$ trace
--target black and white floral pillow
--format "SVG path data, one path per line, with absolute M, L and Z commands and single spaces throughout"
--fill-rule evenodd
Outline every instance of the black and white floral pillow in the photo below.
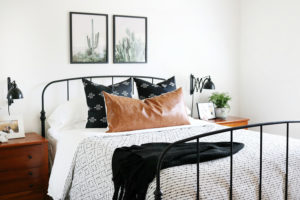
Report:
M 86 128 L 107 128 L 106 111 L 104 98 L 102 92 L 104 91 L 108 93 L 117 95 L 119 96 L 132 97 L 132 83 L 131 79 L 130 79 L 114 84 L 114 86 L 112 90 L 112 85 L 108 86 L 106 86 L 94 83 L 86 79 L 82 79 L 84 86 L 86 96 L 87 104 L 89 109 L 88 114 L 88 120 L 86 126 Z
M 174 76 L 165 81 L 155 84 L 153 84 L 150 82 L 136 78 L 134 78 L 137 88 L 138 91 L 139 99 L 144 100 L 142 99 L 150 98 L 156 96 L 158 96 L 162 94 L 176 90 L 176 85 L 175 78 Z

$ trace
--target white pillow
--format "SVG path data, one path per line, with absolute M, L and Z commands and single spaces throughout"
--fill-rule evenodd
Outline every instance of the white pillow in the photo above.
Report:
M 64 103 L 58 106 L 51 114 L 47 119 L 47 121 L 51 128 L 53 128 L 57 130 L 67 128 L 65 127 L 70 127 L 78 125 L 81 126 L 76 128 L 85 128 L 85 125 L 87 121 L 88 115 L 88 108 L 85 99 L 81 99 L 77 98 L 79 99 L 74 99 Z

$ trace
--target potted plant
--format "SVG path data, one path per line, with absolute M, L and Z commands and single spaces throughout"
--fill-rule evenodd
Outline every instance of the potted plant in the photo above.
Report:
M 228 105 L 228 101 L 232 100 L 231 99 L 231 98 L 228 94 L 224 93 L 214 93 L 209 97 L 209 101 L 213 103 L 214 103 L 215 107 L 215 113 L 217 118 L 226 119 L 227 116 L 229 112 L 230 108 L 229 103 Z

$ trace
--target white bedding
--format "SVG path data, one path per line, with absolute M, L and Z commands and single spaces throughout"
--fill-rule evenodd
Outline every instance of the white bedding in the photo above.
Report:
M 106 134 L 106 136 L 98 136 L 86 138 L 79 145 L 70 168 L 63 191 L 63 198 L 91 200 L 99 199 L 103 200 L 108 199 L 112 199 L 113 189 L 111 162 L 114 150 L 119 147 L 125 146 L 138 145 L 151 142 L 174 142 L 189 137 L 214 130 L 225 128 L 215 124 L 208 124 L 210 125 L 180 127 L 162 130 L 149 130 L 136 134 Z M 234 137 L 234 141 L 244 143 L 245 147 L 238 153 L 234 155 L 234 172 L 233 199 L 244 200 L 253 199 L 257 199 L 258 191 L 259 169 L 259 133 L 246 130 L 235 131 Z M 285 138 L 281 136 L 277 136 L 265 133 L 264 135 L 263 172 L 263 200 L 284 200 L 285 157 Z M 163 194 L 163 199 L 170 200 L 195 199 L 196 187 L 196 165 L 192 164 L 168 168 L 161 171 L 161 186 Z M 207 162 L 201 163 L 200 168 L 200 197 L 205 200 L 216 199 L 228 199 L 229 191 L 229 157 Z M 299 190 L 300 186 L 300 140 L 290 139 L 289 186 L 289 199 L 300 199 L 300 194 Z M 202 137 L 201 142 L 210 141 L 208 142 L 229 141 L 229 132 L 203 138 Z M 146 199 L 150 200 L 154 199 L 153 193 L 155 189 L 155 178 L 149 186 Z
M 106 128 L 89 129 L 75 129 L 71 127 L 60 131 L 49 128 L 48 133 L 53 140 L 55 144 L 56 148 L 55 157 L 49 181 L 48 194 L 50 196 L 55 200 L 62 199 L 65 184 L 75 153 L 79 144 L 86 138 L 94 136 L 100 137 L 117 136 L 124 135 L 147 132 L 152 131 L 158 131 L 171 129 L 178 128 L 178 127 L 169 127 L 163 128 L 149 129 L 134 131 L 118 133 L 105 133 Z M 196 126 L 198 125 L 211 124 L 201 120 L 197 120 L 190 118 L 191 125 L 187 126 Z M 179 126 L 182 127 L 187 127 L 185 126 Z
M 70 195 L 72 199 L 110 199 L 113 192 L 113 188 L 111 178 L 111 159 L 114 149 L 120 146 L 128 146 L 134 144 L 140 144 L 150 142 L 165 141 L 172 142 L 197 134 L 202 131 L 206 132 L 216 128 L 223 128 L 217 125 L 198 120 L 192 120 L 192 126 L 171 127 L 158 129 L 152 129 L 120 133 L 105 133 L 106 129 L 84 129 L 68 130 L 57 132 L 57 151 L 54 164 L 50 178 L 48 193 L 54 200 L 61 199 L 66 195 Z M 258 192 L 259 140 L 259 133 L 245 130 L 235 131 L 235 141 L 245 143 L 245 148 L 234 156 L 234 199 L 256 199 Z M 284 189 L 285 161 L 285 138 L 268 134 L 264 134 L 263 189 L 263 199 L 283 199 Z M 201 198 L 206 199 L 228 199 L 229 162 L 228 158 L 202 163 L 200 172 L 201 182 Z M 161 182 L 163 191 L 169 191 L 164 195 L 164 199 L 194 199 L 195 193 L 195 165 L 184 165 L 179 167 L 169 168 L 161 171 Z M 290 154 L 290 172 L 289 193 L 290 199 L 300 199 L 300 193 L 298 189 L 300 186 L 300 144 L 299 140 L 291 139 Z M 201 139 L 201 141 L 224 141 L 229 139 L 229 135 L 224 133 L 219 135 Z M 147 196 L 147 200 L 153 199 L 153 194 L 155 187 L 155 180 L 149 186 Z M 177 181 L 184 177 L 184 183 Z M 180 188 L 180 192 L 175 192 Z M 195 126 L 195 128 L 187 128 Z

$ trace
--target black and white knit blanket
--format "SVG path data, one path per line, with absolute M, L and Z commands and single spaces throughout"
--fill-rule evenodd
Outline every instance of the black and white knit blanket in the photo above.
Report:
M 214 130 L 224 128 L 224 127 L 216 125 L 206 125 L 181 128 L 177 128 L 160 131 L 153 131 L 121 136 L 115 136 L 111 133 L 106 137 L 91 137 L 84 140 L 79 146 L 75 155 L 65 186 L 63 198 L 86 200 L 111 200 L 114 192 L 114 185 L 112 179 L 112 159 L 115 149 L 123 146 L 140 145 L 145 143 L 162 142 L 172 142 L 189 137 Z M 234 131 L 234 142 L 244 143 L 245 147 L 238 153 L 234 155 L 233 182 L 233 197 L 240 200 L 257 199 L 259 186 L 259 133 L 247 130 Z M 285 137 L 268 134 L 264 134 L 263 165 L 263 176 L 262 195 L 263 199 L 277 200 L 284 199 L 285 177 Z M 202 163 L 200 165 L 200 199 L 228 199 L 229 194 L 230 176 L 230 159 L 228 157 Z M 161 189 L 163 194 L 162 198 L 168 200 L 196 199 L 196 164 L 188 164 L 169 168 L 161 170 Z M 290 139 L 289 182 L 289 199 L 300 199 L 300 140 Z M 224 133 L 213 136 L 202 138 L 200 142 L 217 142 L 230 140 L 230 133 Z M 155 177 L 148 187 L 145 200 L 154 200 L 155 182 Z

